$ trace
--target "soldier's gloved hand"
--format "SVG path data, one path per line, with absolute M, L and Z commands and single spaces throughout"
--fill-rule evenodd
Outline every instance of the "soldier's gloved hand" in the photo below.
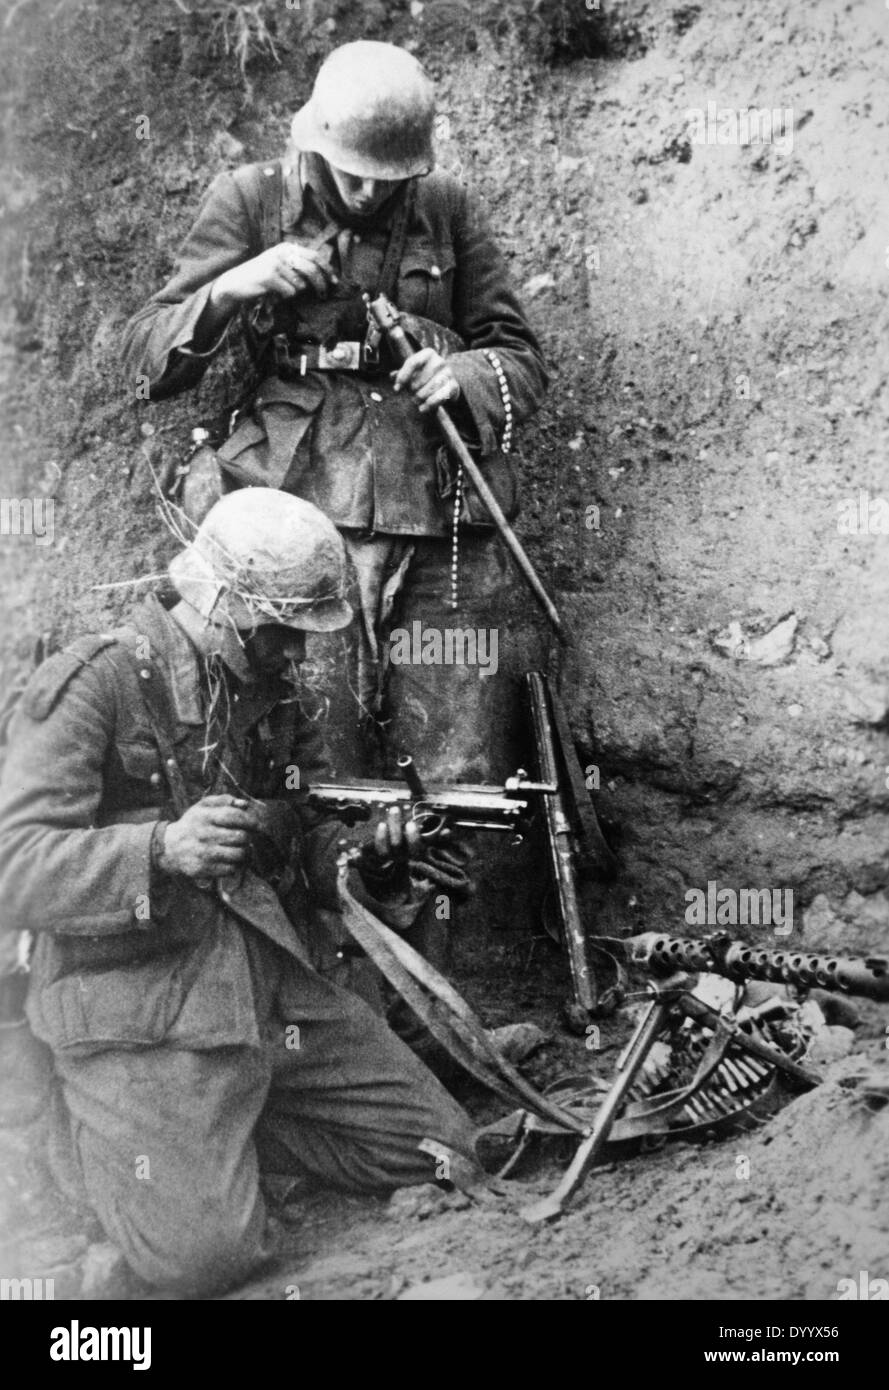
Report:
M 156 858 L 157 867 L 168 874 L 180 874 L 193 879 L 221 878 L 230 875 L 245 862 L 252 834 L 260 828 L 256 812 L 247 801 L 225 794 L 207 796 L 192 806 L 177 820 L 167 825 Z
M 420 413 L 426 413 L 447 402 L 457 400 L 461 393 L 459 384 L 447 360 L 431 348 L 423 348 L 407 358 L 398 371 L 391 374 L 396 392 L 408 388 L 419 402 Z
M 469 874 L 469 867 L 473 858 L 472 851 L 449 828 L 445 828 L 433 839 L 423 839 L 412 867 L 413 879 L 427 881 L 434 886 L 443 889 L 453 898 L 459 901 L 467 900 L 475 890 L 475 886 Z
M 367 889 L 381 903 L 403 903 L 411 897 L 410 860 L 415 856 L 420 837 L 418 828 L 413 821 L 403 822 L 400 808 L 393 806 L 379 822 L 372 841 L 363 845 L 358 865 L 358 870 Z
M 286 299 L 305 292 L 310 287 L 320 296 L 325 296 L 330 285 L 337 283 L 337 278 L 323 258 L 324 252 L 314 252 L 291 243 L 283 242 L 221 274 L 212 285 L 209 302 L 218 310 L 225 312 L 233 311 L 242 303 L 255 301 L 268 292 Z

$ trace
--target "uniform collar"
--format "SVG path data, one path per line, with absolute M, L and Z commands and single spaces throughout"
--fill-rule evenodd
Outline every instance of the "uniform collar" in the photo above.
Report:
M 405 179 L 400 190 L 385 203 L 378 216 L 369 219 L 352 217 L 344 210 L 333 207 L 328 190 L 321 175 L 320 156 L 312 153 L 292 151 L 282 167 L 284 189 L 282 203 L 282 233 L 294 232 L 307 211 L 311 209 L 325 222 L 333 221 L 345 227 L 369 231 L 388 227 L 410 181 Z
M 139 633 L 145 635 L 152 659 L 163 667 L 177 721 L 184 725 L 203 726 L 206 717 L 200 653 L 187 635 L 155 595 L 147 595 L 139 614 Z M 292 693 L 291 688 L 278 679 L 260 681 L 252 685 L 242 684 L 230 675 L 232 693 L 237 695 L 244 725 L 251 726 Z
M 186 634 L 155 595 L 146 596 L 139 613 L 139 629 L 146 637 L 151 658 L 163 668 L 169 690 L 171 694 L 177 720 L 183 724 L 200 725 L 204 722 L 203 702 L 200 681 L 199 653 Z

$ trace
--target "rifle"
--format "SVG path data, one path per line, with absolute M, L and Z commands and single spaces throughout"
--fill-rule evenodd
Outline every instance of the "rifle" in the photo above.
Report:
M 564 1010 L 569 1029 L 582 1035 L 598 1004 L 598 990 L 587 947 L 587 929 L 582 902 L 582 880 L 597 876 L 612 877 L 616 861 L 603 836 L 574 747 L 566 717 L 560 701 L 542 673 L 527 672 L 524 687 L 528 716 L 532 731 L 537 776 L 556 789 L 543 799 L 547 862 L 557 910 L 557 936 L 567 950 L 574 997 Z
M 696 991 L 695 973 L 716 974 L 737 984 L 749 980 L 776 981 L 804 991 L 814 987 L 889 1003 L 889 957 L 835 957 L 797 951 L 761 949 L 719 933 L 700 939 L 678 938 L 652 932 L 622 940 L 599 938 L 595 949 L 609 956 L 621 981 L 620 964 L 642 966 L 653 977 L 643 995 L 650 1001 L 619 1061 L 611 1087 L 594 1116 L 588 1113 L 579 1090 L 550 1092 L 548 1099 L 570 1109 L 574 1119 L 588 1115 L 588 1131 L 554 1193 L 522 1211 L 532 1225 L 559 1217 L 606 1143 L 653 1135 L 701 1134 L 742 1121 L 770 1094 L 779 1075 L 798 1088 L 813 1088 L 823 1078 L 798 1060 L 802 1042 L 788 1047 L 786 1035 L 753 1010 L 740 1018 L 737 1005 L 730 1013 L 716 1011 Z M 651 1068 L 652 1046 L 664 1036 L 684 1047 L 684 1060 L 692 1065 L 692 1078 Z M 525 1128 L 560 1132 L 536 1119 Z M 698 1048 L 689 1054 L 689 1040 L 696 1035 Z M 624 984 L 619 982 L 616 992 L 626 998 Z
M 526 675 L 526 692 L 533 735 L 537 779 L 532 781 L 521 767 L 500 786 L 465 784 L 425 784 L 411 755 L 402 754 L 397 762 L 404 781 L 347 779 L 329 783 L 313 783 L 304 795 L 310 806 L 333 812 L 348 825 L 369 820 L 383 810 L 399 806 L 404 818 L 416 822 L 422 839 L 432 844 L 445 828 L 510 832 L 515 844 L 522 842 L 538 810 L 545 828 L 551 890 L 557 909 L 557 933 L 568 954 L 574 997 L 566 1011 L 570 1027 L 582 1034 L 598 1003 L 595 974 L 591 966 L 581 904 L 580 876 L 612 872 L 615 861 L 601 833 L 559 702 L 542 674 L 533 672 Z

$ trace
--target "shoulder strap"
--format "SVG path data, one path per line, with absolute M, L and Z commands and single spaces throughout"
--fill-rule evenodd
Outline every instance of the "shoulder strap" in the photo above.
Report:
M 410 221 L 413 215 L 416 195 L 416 181 L 411 179 L 394 217 L 382 265 L 377 293 L 391 299 L 394 294 Z
M 283 174 L 281 161 L 275 161 L 261 167 L 259 178 L 260 206 L 260 232 L 262 251 L 280 243 L 282 236 L 282 216 Z
M 22 707 L 31 719 L 42 721 L 47 718 L 73 677 L 100 652 L 118 640 L 115 634 L 99 634 L 79 638 L 41 664 L 32 677 L 22 697 Z
M 242 319 L 256 369 L 248 374 L 248 378 L 234 405 L 226 407 L 226 413 L 231 421 L 233 409 L 238 412 L 251 400 L 261 376 L 259 366 L 270 344 L 274 316 L 272 295 L 266 294 L 251 307 L 242 309 Z M 259 234 L 260 250 L 264 251 L 282 242 L 283 167 L 281 161 L 274 161 L 262 166 L 258 172 L 259 216 Z
M 260 211 L 260 236 L 262 251 L 278 244 L 282 239 L 283 163 L 279 160 L 270 162 L 261 168 L 259 176 Z M 414 212 L 416 193 L 416 179 L 411 179 L 393 220 L 381 270 L 378 292 L 391 298 L 395 288 L 410 222 Z

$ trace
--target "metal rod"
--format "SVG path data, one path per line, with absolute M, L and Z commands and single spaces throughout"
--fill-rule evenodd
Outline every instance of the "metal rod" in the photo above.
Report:
M 624 1104 L 628 1094 L 670 1012 L 671 1005 L 654 999 L 628 1048 L 619 1074 L 598 1111 L 591 1135 L 583 1140 L 558 1186 L 552 1194 L 522 1210 L 521 1214 L 526 1221 L 536 1224 L 557 1218 L 572 1195 L 583 1182 L 587 1172 L 606 1141 L 620 1109 Z
M 412 756 L 408 754 L 400 754 L 397 759 L 397 764 L 413 797 L 418 800 L 425 799 L 426 793 L 423 784 Z
M 800 1065 L 777 1048 L 764 1043 L 736 1027 L 730 1027 L 734 1045 L 751 1053 L 756 1057 L 784 1071 L 806 1087 L 811 1088 L 820 1084 L 822 1078 L 819 1074 Z M 690 993 L 683 993 L 681 1003 L 687 1014 L 713 1028 L 720 1026 L 720 1015 Z M 724 1019 L 721 1026 L 728 1026 Z
M 566 642 L 566 635 L 558 611 L 546 592 L 531 562 L 484 477 L 473 459 L 445 407 L 439 405 L 435 410 L 436 419 L 446 441 L 464 469 L 495 524 L 498 531 L 560 640 Z M 379 327 L 387 336 L 397 356 L 403 362 L 415 352 L 400 324 L 400 314 L 387 298 L 381 295 L 373 301 L 365 294 L 364 299 L 370 313 Z

